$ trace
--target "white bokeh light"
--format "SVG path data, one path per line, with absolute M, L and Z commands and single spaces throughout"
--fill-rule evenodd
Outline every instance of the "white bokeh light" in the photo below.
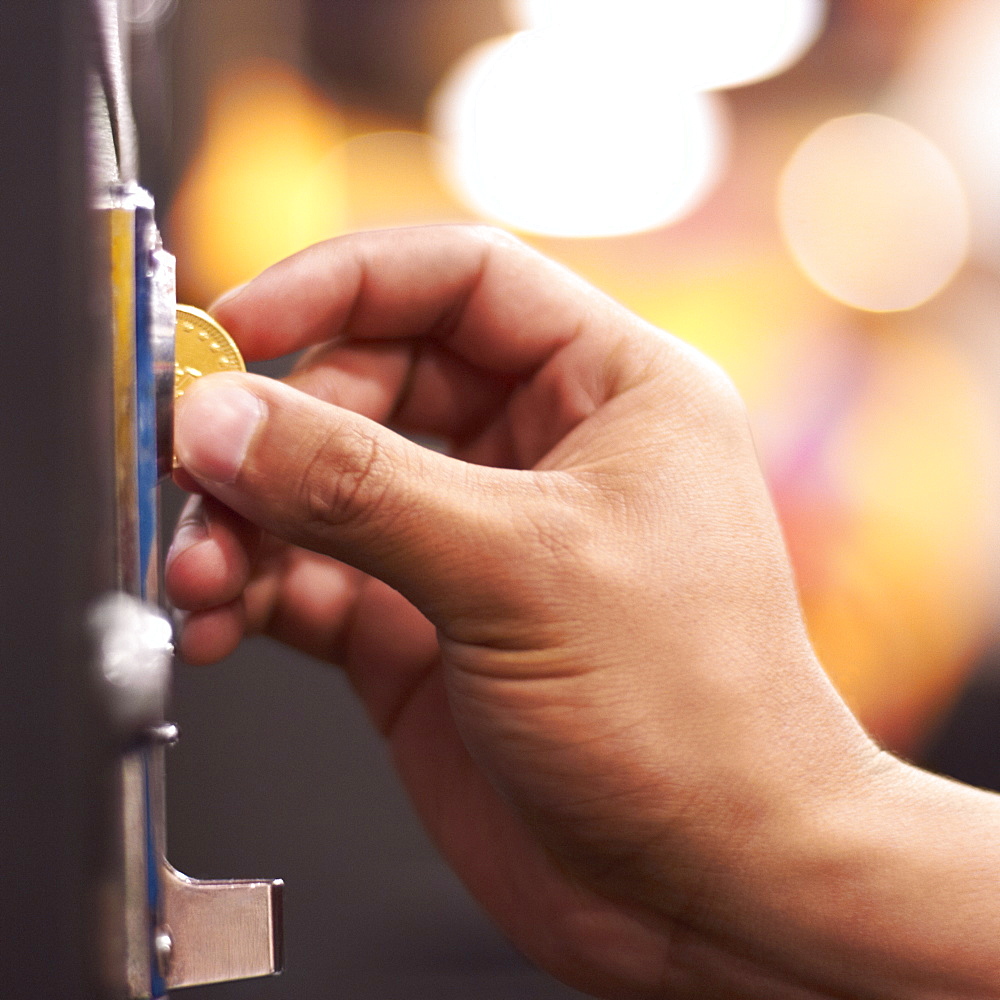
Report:
M 974 253 L 995 268 L 1000 268 L 1000 65 L 1000 5 L 994 0 L 954 0 L 947 4 L 928 5 L 911 48 L 884 103 L 887 109 L 927 134 L 948 154 L 963 180 L 972 208 Z
M 579 35 L 590 35 L 596 44 L 595 66 L 599 65 L 604 51 L 615 45 L 657 58 L 681 84 L 696 89 L 722 89 L 746 84 L 780 73 L 798 60 L 817 38 L 825 22 L 826 0 L 507 0 L 513 22 L 524 29 L 543 27 Z
M 968 215 L 963 188 L 952 165 L 935 145 L 920 132 L 897 120 L 877 114 L 858 114 L 829 120 L 811 133 L 796 150 L 782 174 L 779 192 L 779 214 L 786 241 L 803 272 L 819 287 L 833 297 L 855 307 L 873 311 L 905 310 L 921 304 L 942 288 L 961 266 L 968 249 Z
M 616 60 L 613 51 L 596 54 L 560 32 L 541 28 L 490 42 L 469 53 L 444 83 L 435 100 L 434 127 L 444 151 L 445 168 L 456 190 L 478 213 L 515 228 L 557 236 L 610 236 L 650 229 L 671 222 L 693 209 L 714 184 L 724 161 L 726 122 L 716 98 L 678 87 L 672 74 L 657 62 L 631 57 Z

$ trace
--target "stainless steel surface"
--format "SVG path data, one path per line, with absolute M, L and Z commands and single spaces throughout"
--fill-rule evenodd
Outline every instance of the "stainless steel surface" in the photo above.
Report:
M 122 928 L 108 928 L 108 934 L 122 933 L 124 972 L 128 996 L 134 1000 L 144 1000 L 156 994 L 150 975 L 155 966 L 151 931 L 151 906 L 148 872 L 148 824 L 147 819 L 148 761 L 145 749 L 139 748 L 123 754 L 120 765 L 121 789 L 122 896 L 124 907 Z
M 167 866 L 163 871 L 165 929 L 173 940 L 166 979 L 171 988 L 219 982 L 272 974 L 282 969 L 281 905 L 283 885 L 282 881 L 201 881 L 189 878 Z
M 129 0 L 91 0 L 97 29 L 98 51 L 98 70 L 109 110 L 109 122 L 116 152 L 119 176 L 122 181 L 134 182 L 138 175 L 138 144 L 130 97 L 129 70 L 129 34 L 123 9 Z
M 108 104 L 101 78 L 96 71 L 91 71 L 88 76 L 88 86 L 90 93 L 90 100 L 88 110 L 88 150 L 92 175 L 101 188 L 120 181 L 118 162 Z

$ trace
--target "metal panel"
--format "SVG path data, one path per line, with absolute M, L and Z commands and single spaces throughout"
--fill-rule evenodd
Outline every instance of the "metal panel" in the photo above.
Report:
M 0 933 L 5 959 L 0 977 L 0 996 L 92 1000 L 116 995 L 104 978 L 105 953 L 98 934 L 100 912 L 109 902 L 107 871 L 113 852 L 113 789 L 109 780 L 110 736 L 93 686 L 85 619 L 92 598 L 113 585 L 110 561 L 111 447 L 107 346 L 96 333 L 104 304 L 93 296 L 91 265 L 96 256 L 87 182 L 86 114 L 88 41 L 92 36 L 86 6 L 77 0 L 9 0 L 0 6 L 0 191 L 0 315 L 3 319 L 0 377 L 0 615 L 0 855 L 5 859 L 0 884 Z

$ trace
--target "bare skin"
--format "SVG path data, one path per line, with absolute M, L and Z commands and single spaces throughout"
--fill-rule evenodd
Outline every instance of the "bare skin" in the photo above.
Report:
M 578 988 L 607 997 L 1000 997 L 1000 912 L 994 887 L 1000 865 L 1000 808 L 995 797 L 924 774 L 878 751 L 834 692 L 809 646 L 777 523 L 761 477 L 742 405 L 725 376 L 703 358 L 509 237 L 490 230 L 459 227 L 356 235 L 318 245 L 274 267 L 214 308 L 250 360 L 310 348 L 285 384 L 251 375 L 216 375 L 197 383 L 179 403 L 175 441 L 186 484 L 194 489 L 167 562 L 168 593 L 186 615 L 180 650 L 194 664 L 219 660 L 249 632 L 264 632 L 344 669 L 387 742 L 415 806 L 449 862 L 515 943 L 538 963 Z M 416 444 L 411 434 L 443 441 L 445 453 Z

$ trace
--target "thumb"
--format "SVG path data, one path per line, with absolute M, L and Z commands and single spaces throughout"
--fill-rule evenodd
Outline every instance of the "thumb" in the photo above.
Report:
M 180 465 L 200 486 L 258 526 L 288 541 L 344 561 L 394 586 L 438 624 L 473 611 L 461 602 L 492 597 L 483 590 L 511 593 L 509 583 L 489 570 L 520 563 L 518 520 L 544 499 L 532 473 L 470 465 L 421 446 L 360 415 L 309 396 L 285 384 L 258 376 L 226 373 L 199 380 L 177 402 L 174 445 Z

